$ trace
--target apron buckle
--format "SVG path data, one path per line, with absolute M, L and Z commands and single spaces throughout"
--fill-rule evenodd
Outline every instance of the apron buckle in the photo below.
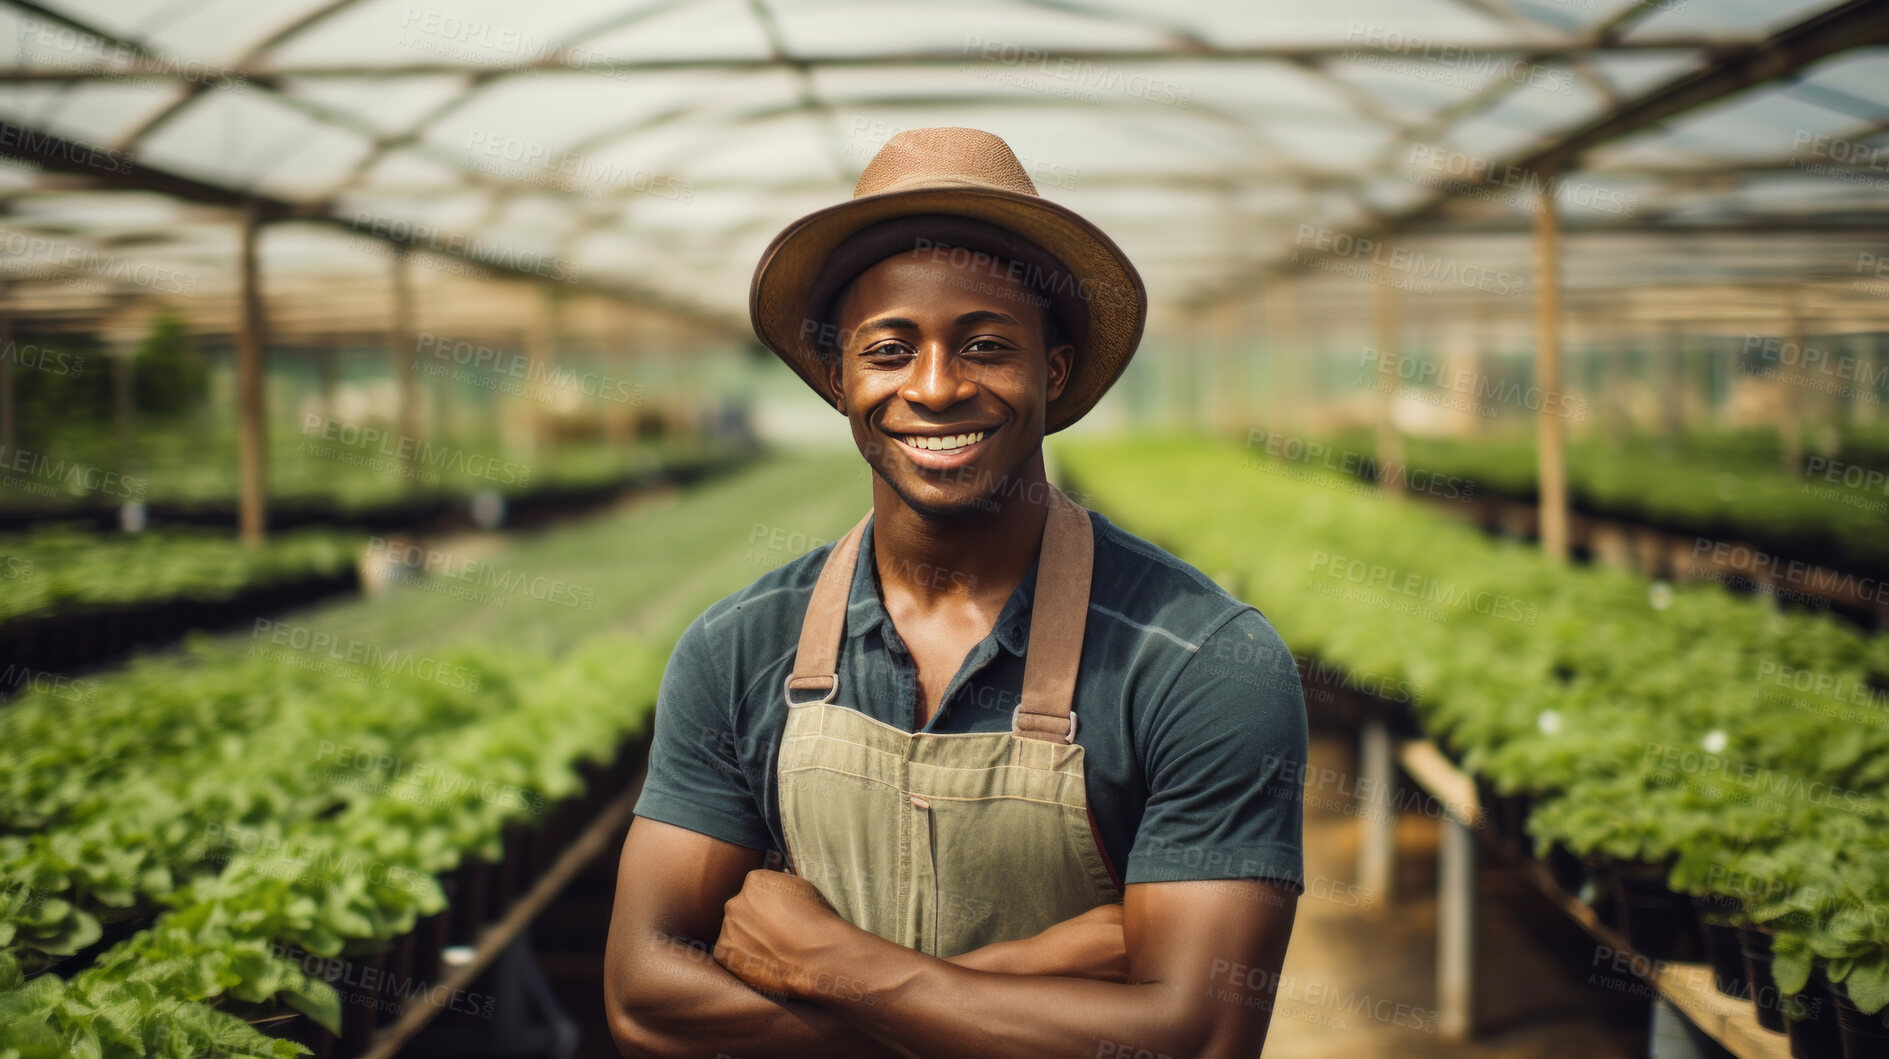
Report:
M 817 699 L 795 702 L 791 694 L 796 676 L 790 673 L 783 683 L 783 693 L 788 706 L 801 706 L 821 704 L 832 704 L 837 691 L 838 681 L 837 673 L 823 677 L 817 676 L 803 679 L 824 679 L 829 681 L 829 685 L 824 696 Z
M 1063 741 L 1070 744 L 1074 743 L 1077 727 L 1077 712 L 1072 709 L 1068 715 L 1069 727 Z M 1019 731 L 1019 717 L 1024 707 L 1020 704 L 1013 709 L 1012 722 L 1012 730 L 1013 734 Z

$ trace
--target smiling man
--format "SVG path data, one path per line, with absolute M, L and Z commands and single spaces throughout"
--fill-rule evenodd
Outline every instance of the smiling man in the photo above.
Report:
M 750 307 L 758 337 L 844 415 L 873 477 L 873 507 L 844 538 L 769 573 L 703 612 L 680 638 L 661 685 L 647 777 L 623 852 L 608 945 L 606 990 L 613 1035 L 625 1056 L 1255 1056 L 1263 1043 L 1302 881 L 1301 816 L 1306 717 L 1293 660 L 1266 618 L 1175 557 L 1078 505 L 1046 481 L 1042 440 L 1090 410 L 1133 356 L 1147 310 L 1140 279 L 1116 245 L 1085 219 L 1040 197 L 1002 139 L 973 129 L 914 129 L 892 138 L 866 168 L 851 200 L 801 219 L 774 239 L 755 274 Z

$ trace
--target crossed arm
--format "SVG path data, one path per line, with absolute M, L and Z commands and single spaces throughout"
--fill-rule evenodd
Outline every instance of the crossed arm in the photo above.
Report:
M 1000 943 L 944 961 L 887 941 L 845 922 L 799 877 L 759 869 L 763 854 L 639 816 L 624 845 L 606 955 L 606 1000 L 613 1037 L 625 1056 L 962 1056 L 1082 1056 L 1252 1057 L 1262 1046 L 1297 904 L 1290 887 L 1250 880 L 1130 884 L 1122 906 L 1104 906 L 1022 941 Z

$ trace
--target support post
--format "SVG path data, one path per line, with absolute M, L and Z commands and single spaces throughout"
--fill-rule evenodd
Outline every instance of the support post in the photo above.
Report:
M 1687 370 L 1686 349 L 1682 328 L 1678 320 L 1666 323 L 1661 333 L 1663 339 L 1658 354 L 1664 374 L 1662 385 L 1662 432 L 1668 440 L 1677 443 L 1685 431 L 1687 416 L 1686 388 L 1691 377 Z
M 15 397 L 13 363 L 16 358 L 12 332 L 12 316 L 10 310 L 0 310 L 0 457 L 12 458 L 17 446 L 16 401 Z
M 1213 311 L 1214 327 L 1214 377 L 1209 380 L 1209 392 L 1214 395 L 1209 421 L 1216 431 L 1237 432 L 1250 419 L 1249 390 L 1244 377 L 1242 354 L 1249 350 L 1244 340 L 1247 333 L 1245 303 L 1239 299 L 1229 298 L 1220 302 Z
M 1860 361 L 1868 366 L 1864 372 L 1860 372 L 1853 418 L 1855 422 L 1865 424 L 1875 423 L 1883 418 L 1880 406 L 1882 395 L 1881 380 L 1889 376 L 1889 335 L 1879 333 L 1862 340 L 1867 347 L 1867 354 Z
M 1470 826 L 1452 813 L 1446 813 L 1442 828 L 1439 864 L 1437 930 L 1438 1035 L 1448 1041 L 1463 1042 L 1474 1034 L 1475 966 L 1477 887 L 1477 839 Z
M 1777 366 L 1773 393 L 1777 406 L 1777 429 L 1779 434 L 1781 459 L 1785 474 L 1795 477 L 1801 475 L 1804 456 L 1803 445 L 1803 418 L 1799 387 L 1790 381 L 1787 367 L 1792 358 L 1781 355 Z M 1783 351 L 1795 350 L 1795 358 L 1802 364 L 1806 355 L 1803 298 L 1802 290 L 1788 290 L 1785 295 L 1785 330 Z
M 264 324 L 257 258 L 257 243 L 262 223 L 259 206 L 252 202 L 245 207 L 241 220 L 239 261 L 240 323 L 237 346 L 237 393 L 239 417 L 238 445 L 240 482 L 239 531 L 244 546 L 254 548 L 262 544 L 265 536 L 266 444 L 265 392 L 263 362 Z
M 1596 353 L 1601 359 L 1603 376 L 1598 395 L 1607 407 L 1601 416 L 1596 417 L 1602 425 L 1619 431 L 1618 437 L 1631 436 L 1637 432 L 1639 424 L 1633 412 L 1638 389 L 1635 368 L 1634 334 L 1615 328 L 1606 332 Z
M 1297 282 L 1290 278 L 1283 278 L 1264 293 L 1264 312 L 1268 343 L 1267 395 L 1263 403 L 1266 430 L 1276 432 L 1293 425 L 1292 410 L 1303 405 L 1306 395 L 1299 393 L 1305 359 L 1298 322 Z
M 552 444 L 553 420 L 547 406 L 555 399 L 548 380 L 555 378 L 559 347 L 562 341 L 565 301 L 563 290 L 547 286 L 540 290 L 541 310 L 539 325 L 530 332 L 528 355 L 533 363 L 534 378 L 529 388 L 531 407 L 529 413 L 532 426 L 534 459 L 541 465 L 547 462 Z
M 1459 390 L 1446 407 L 1453 408 L 1452 420 L 1463 436 L 1472 437 L 1482 433 L 1482 417 L 1479 404 L 1475 399 L 1478 388 L 1472 383 L 1467 394 L 1462 394 L 1456 380 L 1474 379 L 1478 376 L 1483 322 L 1479 312 L 1475 321 L 1443 323 L 1438 329 L 1441 339 L 1439 353 L 1442 359 L 1444 377 Z
M 322 414 L 332 418 L 335 414 L 340 352 L 338 338 L 330 337 L 319 349 L 317 355 L 318 384 Z
M 215 409 L 209 395 L 210 383 L 210 370 L 208 360 L 203 348 L 202 336 L 187 327 L 183 333 L 184 359 L 191 377 L 204 380 L 204 391 L 192 395 L 189 416 L 189 431 L 193 444 L 201 449 L 208 444 L 212 429 L 212 419 Z
M 1392 798 L 1392 785 L 1395 781 L 1393 741 L 1387 726 L 1381 718 L 1373 716 L 1364 723 L 1359 758 L 1359 786 L 1363 803 L 1362 826 L 1358 871 L 1359 883 L 1366 892 L 1377 895 L 1376 909 L 1387 910 L 1392 894 L 1395 847 L 1395 814 Z
M 1169 361 L 1166 422 L 1170 428 L 1192 429 L 1200 422 L 1201 413 L 1199 397 L 1202 360 L 1206 357 L 1211 339 L 1209 329 L 1197 317 L 1190 315 L 1179 329 L 1180 340 L 1168 348 L 1172 351 Z
M 418 382 L 416 375 L 418 363 L 414 355 L 413 301 L 411 287 L 411 256 L 406 244 L 395 244 L 391 262 L 392 313 L 389 336 L 391 368 L 395 375 L 398 398 L 397 423 L 400 449 L 405 453 L 403 460 L 403 492 L 416 492 L 419 483 L 417 424 Z
M 1568 502 L 1565 457 L 1566 423 L 1554 410 L 1563 391 L 1560 349 L 1560 297 L 1558 267 L 1558 223 L 1553 190 L 1553 172 L 1544 172 L 1534 222 L 1536 349 L 1536 384 L 1543 396 L 1541 409 L 1537 411 L 1538 439 L 1538 520 L 1543 553 L 1559 561 L 1568 558 Z
M 616 310 L 618 341 L 617 354 L 623 375 L 636 381 L 633 400 L 616 409 L 613 418 L 613 439 L 628 444 L 638 441 L 645 418 L 655 413 L 652 382 L 668 374 L 663 364 L 670 347 L 650 342 L 643 314 L 629 303 L 618 303 Z M 745 384 L 740 394 L 742 402 L 751 408 L 755 403 L 755 391 Z
M 131 471 L 131 459 L 134 409 L 135 359 L 137 352 L 136 340 L 114 341 L 115 348 L 111 356 L 112 367 L 113 421 L 116 466 L 121 475 L 129 475 Z
M 1496 374 L 1499 368 L 1502 342 L 1505 324 L 1498 320 L 1495 308 L 1487 300 L 1479 303 L 1474 315 L 1474 340 L 1470 363 L 1474 373 L 1476 398 L 1474 402 L 1471 435 L 1475 436 L 1489 433 L 1495 417 L 1501 414 L 1499 406 L 1493 403 L 1485 404 L 1479 399 L 1486 382 Z
M 1385 266 L 1379 265 L 1374 268 L 1373 315 L 1373 341 L 1378 353 L 1380 399 L 1376 438 L 1377 483 L 1380 493 L 1402 494 L 1405 479 L 1403 444 L 1392 418 L 1399 381 L 1398 367 L 1401 359 L 1399 290 L 1392 282 L 1392 272 Z

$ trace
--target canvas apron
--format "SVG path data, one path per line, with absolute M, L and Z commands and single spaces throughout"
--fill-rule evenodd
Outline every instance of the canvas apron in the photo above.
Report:
M 786 682 L 788 714 L 778 760 L 778 793 L 789 862 L 851 923 L 906 946 L 945 958 L 997 941 L 1021 939 L 1096 906 L 1121 900 L 1087 810 L 1083 748 L 1074 742 L 1077 717 L 1071 706 L 1087 615 L 1094 545 L 1088 516 L 1075 502 L 1053 489 L 1035 590 L 1021 698 L 1008 731 L 952 734 L 908 732 L 834 702 L 846 604 L 868 515 L 837 543 L 826 562 L 806 612 L 793 673 Z

